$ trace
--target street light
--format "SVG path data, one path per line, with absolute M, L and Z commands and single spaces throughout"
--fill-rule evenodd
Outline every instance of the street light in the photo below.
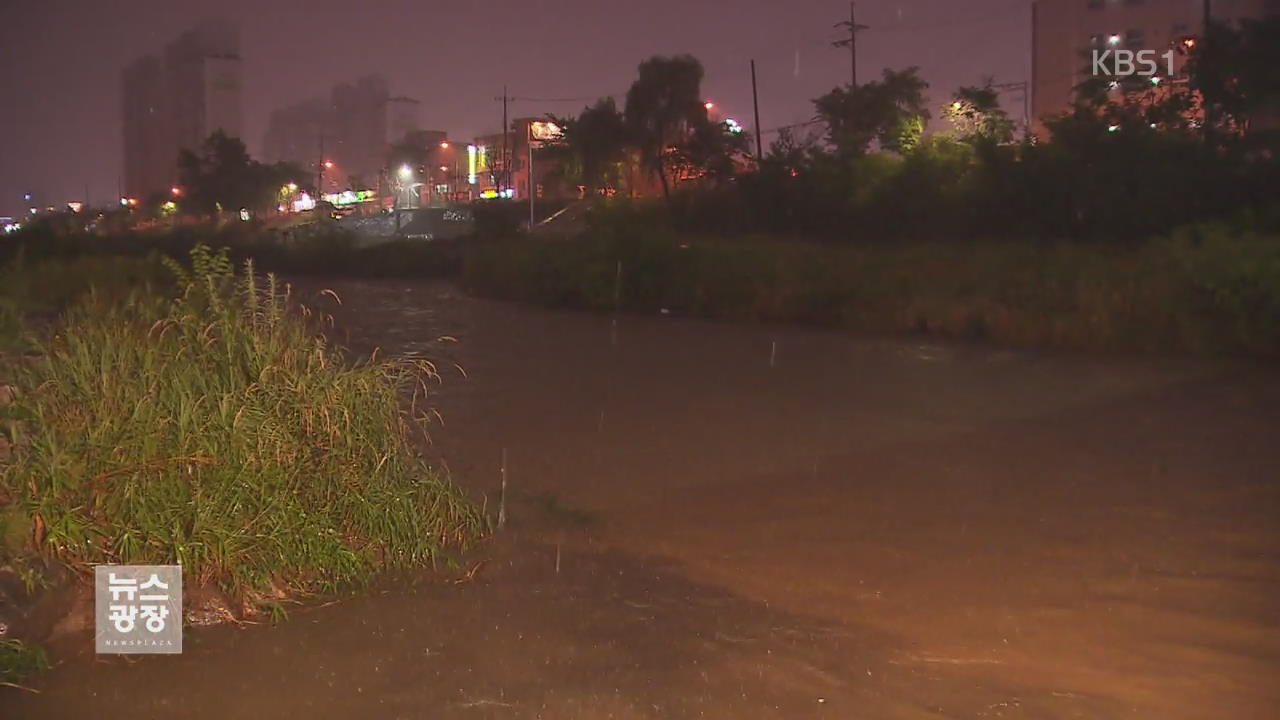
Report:
M 714 102 L 708 101 L 704 103 L 704 108 L 709 111 L 713 109 L 715 106 Z
M 441 141 L 438 146 L 442 149 L 448 149 L 450 144 L 446 141 Z
M 327 169 L 331 169 L 334 167 L 334 163 L 330 160 L 326 160 L 323 164 L 326 170 Z
M 399 168 L 399 177 L 404 180 L 412 179 L 413 175 L 413 170 L 409 165 L 405 164 Z
M 176 197 L 182 194 L 181 188 L 177 186 L 173 186 L 171 189 L 171 194 Z

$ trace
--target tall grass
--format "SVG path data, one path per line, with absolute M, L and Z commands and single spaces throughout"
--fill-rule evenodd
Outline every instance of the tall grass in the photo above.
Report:
M 250 603 L 271 593 L 323 591 L 366 579 L 379 570 L 433 564 L 484 531 L 483 515 L 414 451 L 413 436 L 424 420 L 423 396 L 432 367 L 421 362 L 387 361 L 350 364 L 315 331 L 315 316 L 292 308 L 274 276 L 262 283 L 251 266 L 237 276 L 227 256 L 196 247 L 192 272 L 173 267 L 185 292 L 175 301 L 139 292 L 122 304 L 90 300 L 67 313 L 58 334 L 38 346 L 38 357 L 17 367 L 17 383 L 24 392 L 14 406 L 14 458 L 0 469 L 0 487 L 32 521 L 35 548 L 80 567 L 98 563 L 180 563 L 189 584 L 213 584 Z M 405 410 L 401 401 L 411 392 L 413 405 Z
M 677 313 L 721 319 L 800 323 L 878 333 L 925 333 L 942 337 L 982 339 L 1018 346 L 1096 350 L 1217 352 L 1268 355 L 1280 352 L 1280 239 L 1207 227 L 1190 228 L 1170 238 L 1154 238 L 1144 244 L 1118 248 L 1073 243 L 1041 244 L 1003 242 L 908 242 L 846 246 L 821 245 L 772 237 L 710 238 L 679 235 L 658 227 L 606 227 L 577 238 L 487 244 L 468 256 L 464 277 L 469 288 L 487 295 L 554 306 L 612 310 L 618 262 L 622 262 L 620 305 L 625 311 L 652 312 L 665 308 Z
M 29 320 L 48 320 L 92 291 L 101 300 L 123 300 L 138 288 L 172 292 L 173 280 L 165 270 L 157 252 L 137 257 L 85 255 L 56 258 L 36 256 L 30 260 L 24 252 L 17 252 L 0 271 L 0 352 L 22 351 Z
M 51 666 L 43 649 L 14 639 L 0 639 L 0 685 L 14 686 L 16 682 L 31 674 L 47 669 Z

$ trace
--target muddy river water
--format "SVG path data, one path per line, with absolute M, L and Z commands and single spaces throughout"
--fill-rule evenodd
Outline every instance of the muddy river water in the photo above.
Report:
M 0 716 L 6 718 L 690 718 L 1280 718 L 1280 371 L 1232 362 L 1051 355 L 905 339 L 869 339 L 805 329 L 711 323 L 671 317 L 620 317 L 556 312 L 471 298 L 449 285 L 342 281 L 336 327 L 351 348 L 430 358 L 441 371 L 431 453 L 469 492 L 495 502 L 505 456 L 511 521 L 470 583 L 398 582 L 329 606 L 298 609 L 279 627 L 189 629 L 184 654 L 125 661 L 72 652 L 28 692 L 0 692 Z

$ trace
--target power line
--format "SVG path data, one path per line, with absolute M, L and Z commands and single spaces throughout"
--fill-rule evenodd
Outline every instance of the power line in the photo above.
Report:
M 611 93 L 610 95 L 605 95 L 590 97 L 552 98 L 542 98 L 532 97 L 512 96 L 507 99 L 512 101 L 531 102 L 563 103 L 576 102 L 592 102 L 597 101 L 606 97 L 617 97 Z

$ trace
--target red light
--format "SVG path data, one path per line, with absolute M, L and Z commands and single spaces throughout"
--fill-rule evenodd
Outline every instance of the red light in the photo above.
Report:
M 174 196 L 181 196 L 181 188 L 175 186 L 171 188 L 171 194 Z

